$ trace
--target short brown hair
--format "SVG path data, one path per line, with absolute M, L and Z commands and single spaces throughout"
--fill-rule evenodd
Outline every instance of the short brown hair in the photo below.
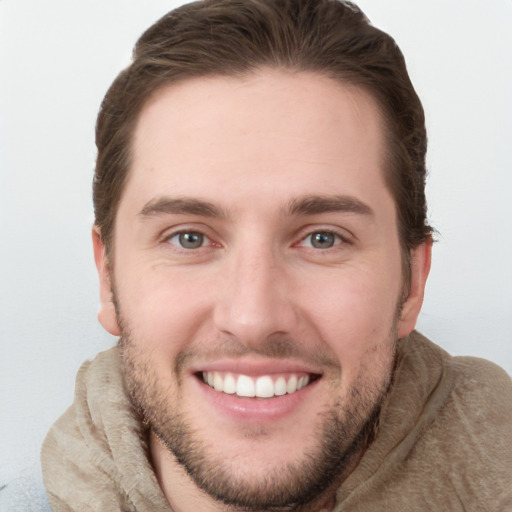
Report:
M 132 137 L 136 121 L 148 98 L 164 86 L 188 79 L 216 75 L 241 75 L 266 67 L 315 72 L 364 89 L 377 100 L 385 122 L 387 141 L 386 182 L 396 202 L 399 234 L 404 255 L 407 260 L 411 249 L 432 238 L 426 216 L 425 181 L 426 174 L 425 159 L 427 143 L 423 108 L 409 78 L 402 53 L 389 35 L 372 26 L 361 10 L 350 2 L 335 0 L 204 0 L 180 7 L 168 13 L 143 34 L 134 48 L 132 64 L 120 73 L 106 94 L 97 120 L 96 139 L 98 153 L 93 188 L 95 217 L 108 253 L 112 250 L 112 239 L 117 209 L 130 167 Z

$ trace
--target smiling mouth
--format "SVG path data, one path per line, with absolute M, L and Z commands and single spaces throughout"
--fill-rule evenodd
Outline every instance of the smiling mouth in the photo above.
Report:
M 253 377 L 242 374 L 235 374 L 227 372 L 207 371 L 209 372 L 201 372 L 197 375 L 204 383 L 218 392 L 234 395 L 241 397 L 271 398 L 295 393 L 309 385 L 320 377 L 319 375 L 300 373 L 292 373 L 284 375 L 264 375 L 257 377 Z

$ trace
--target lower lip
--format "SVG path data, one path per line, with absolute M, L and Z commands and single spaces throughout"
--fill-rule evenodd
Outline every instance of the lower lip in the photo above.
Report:
M 263 423 L 280 419 L 302 409 L 305 401 L 311 394 L 317 386 L 319 380 L 315 380 L 300 390 L 293 393 L 271 398 L 254 398 L 240 397 L 235 394 L 228 394 L 216 391 L 211 387 L 204 383 L 198 378 L 194 377 L 200 392 L 204 394 L 205 399 L 224 415 L 238 421 L 253 423 Z

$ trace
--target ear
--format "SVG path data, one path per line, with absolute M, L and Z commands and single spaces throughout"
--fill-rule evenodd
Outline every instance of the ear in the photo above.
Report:
M 422 244 L 411 251 L 411 271 L 410 290 L 408 296 L 402 306 L 401 312 L 398 324 L 398 338 L 400 339 L 408 335 L 415 327 L 423 302 L 426 281 L 429 274 L 431 263 L 432 241 L 429 241 Z
M 111 275 L 106 256 L 104 244 L 102 240 L 99 228 L 95 225 L 92 230 L 92 237 L 95 261 L 99 277 L 101 306 L 98 315 L 98 319 L 102 326 L 111 334 L 115 336 L 120 336 L 120 331 L 117 320 L 117 317 L 113 301 L 113 296 L 111 282 Z

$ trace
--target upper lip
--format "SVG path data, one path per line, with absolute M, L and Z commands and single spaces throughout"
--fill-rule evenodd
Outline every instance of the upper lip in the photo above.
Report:
M 207 362 L 194 364 L 190 369 L 191 373 L 207 372 L 214 371 L 231 373 L 257 377 L 257 376 L 278 374 L 295 373 L 305 373 L 319 375 L 323 373 L 321 369 L 316 366 L 298 361 L 289 360 L 269 359 L 233 359 L 226 358 Z

